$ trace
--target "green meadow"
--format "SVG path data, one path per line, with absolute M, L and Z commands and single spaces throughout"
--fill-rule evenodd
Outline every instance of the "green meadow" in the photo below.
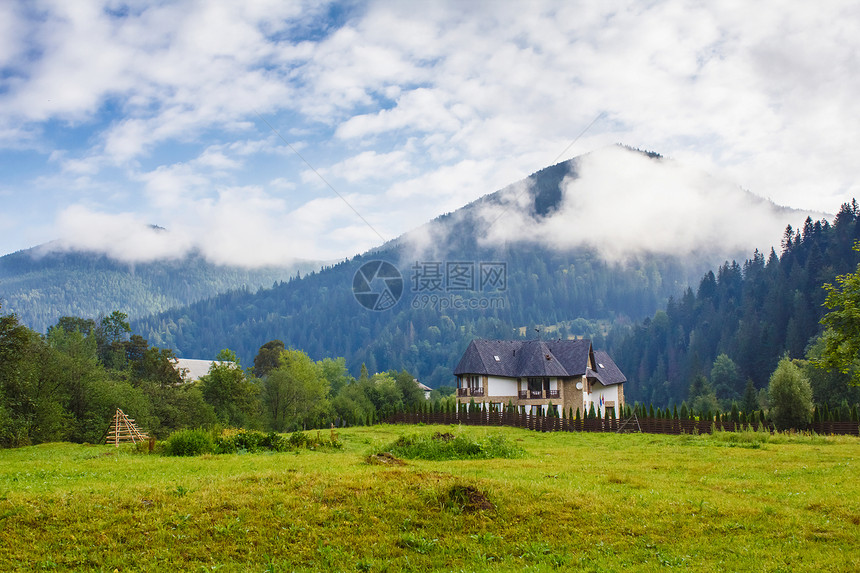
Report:
M 87 571 L 636 571 L 860 571 L 860 438 L 734 434 L 670 436 L 637 434 L 537 433 L 522 429 L 385 425 L 338 431 L 342 449 L 294 452 L 170 457 L 139 452 L 133 447 L 51 444 L 0 451 L 0 571 L 78 570 Z M 435 434 L 514 444 L 518 456 L 492 459 L 426 460 L 374 456 L 399 440 L 404 445 Z

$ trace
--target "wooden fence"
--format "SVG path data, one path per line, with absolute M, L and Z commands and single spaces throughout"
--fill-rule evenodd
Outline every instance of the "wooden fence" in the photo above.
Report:
M 398 413 L 387 420 L 388 423 L 401 424 L 457 424 L 483 426 L 500 426 L 519 427 L 542 432 L 558 431 L 607 432 L 638 432 L 658 434 L 698 434 L 711 433 L 713 429 L 725 431 L 738 431 L 751 428 L 749 424 L 745 425 L 712 421 L 646 418 L 630 419 L 587 419 L 576 420 L 529 415 L 527 414 L 483 411 L 479 412 L 433 413 Z M 807 429 L 821 435 L 849 435 L 860 436 L 860 425 L 856 422 L 814 422 Z M 767 430 L 773 430 L 772 425 L 766 425 Z

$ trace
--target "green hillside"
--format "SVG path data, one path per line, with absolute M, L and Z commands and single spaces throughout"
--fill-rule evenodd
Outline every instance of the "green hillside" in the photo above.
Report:
M 231 290 L 244 289 L 255 291 L 260 287 L 318 268 L 320 263 L 302 260 L 292 265 L 254 269 L 211 264 L 199 255 L 142 263 L 123 263 L 93 252 L 52 252 L 50 244 L 0 257 L 0 297 L 4 311 L 16 313 L 23 324 L 42 333 L 62 316 L 96 318 L 118 309 L 133 319 L 188 304 Z
M 211 357 L 224 348 L 232 348 L 247 364 L 266 341 L 279 339 L 289 346 L 307 351 L 313 358 L 344 356 L 354 376 L 363 362 L 371 372 L 405 368 L 433 387 L 452 383 L 451 371 L 470 340 L 475 337 L 511 338 L 525 328 L 530 337 L 540 325 L 564 325 L 551 331 L 553 336 L 590 336 L 600 346 L 608 323 L 628 324 L 651 315 L 675 295 L 727 258 L 740 255 L 715 244 L 709 251 L 687 256 L 645 253 L 621 263 L 608 262 L 589 247 L 559 249 L 549 243 L 520 241 L 491 244 L 482 241 L 487 222 L 482 216 L 482 208 L 500 204 L 513 190 L 522 189 L 526 212 L 536 223 L 559 208 L 563 197 L 561 183 L 567 177 L 577 177 L 577 159 L 540 170 L 525 181 L 482 198 L 372 252 L 258 292 L 232 292 L 136 321 L 133 328 L 154 344 L 168 346 L 184 357 Z M 403 280 L 403 291 L 398 303 L 381 312 L 370 311 L 357 302 L 352 290 L 356 273 L 364 262 L 383 260 L 397 268 Z M 447 289 L 447 265 L 461 263 L 475 271 L 475 284 L 469 289 Z M 478 274 L 482 263 L 498 263 L 504 266 L 505 285 L 482 286 Z M 434 267 L 441 275 L 438 291 L 425 286 Z

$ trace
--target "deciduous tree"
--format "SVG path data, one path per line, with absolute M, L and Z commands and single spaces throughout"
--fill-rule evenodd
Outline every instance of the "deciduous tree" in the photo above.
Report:
M 830 310 L 820 321 L 826 327 L 823 335 L 824 347 L 820 357 L 815 361 L 818 366 L 827 369 L 837 369 L 846 374 L 850 374 L 852 384 L 860 386 L 860 264 L 854 272 L 836 277 L 836 286 L 830 283 L 824 284 L 827 294 L 824 305 Z M 855 243 L 854 250 L 860 250 L 860 243 Z
M 797 365 L 785 356 L 778 364 L 770 379 L 768 390 L 770 405 L 770 416 L 778 430 L 793 429 L 802 429 L 806 427 L 813 409 L 812 396 L 812 390 L 809 381 Z
M 331 407 L 328 400 L 329 382 L 322 374 L 320 365 L 312 360 L 303 352 L 296 350 L 284 350 L 281 354 L 280 365 L 269 372 L 264 382 L 264 401 L 270 425 L 277 431 L 295 430 L 321 426 L 331 415 Z
M 211 366 L 208 374 L 201 378 L 201 387 L 204 399 L 214 408 L 216 415 L 221 422 L 235 427 L 247 427 L 252 426 L 257 409 L 258 386 L 248 379 L 243 371 L 235 354 L 227 348 L 220 352 Z

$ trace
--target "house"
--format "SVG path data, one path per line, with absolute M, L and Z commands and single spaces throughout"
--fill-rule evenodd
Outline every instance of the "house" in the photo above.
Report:
M 414 379 L 414 381 L 422 392 L 424 393 L 425 400 L 429 400 L 432 390 L 430 387 L 422 383 L 421 383 L 416 379 Z
M 184 382 L 193 382 L 198 380 L 209 373 L 210 368 L 214 364 L 234 364 L 231 362 L 221 362 L 210 360 L 174 358 L 174 366 L 180 374 Z
M 460 402 L 474 401 L 487 407 L 494 403 L 500 410 L 510 403 L 522 407 L 530 414 L 546 414 L 550 405 L 563 407 L 566 412 L 579 410 L 583 414 L 589 410 L 592 404 L 601 417 L 606 413 L 614 417 L 624 403 L 623 385 L 627 379 L 606 352 L 593 349 L 589 339 L 548 341 L 536 340 L 515 341 L 505 340 L 472 340 L 454 371 L 457 381 L 457 395 Z

